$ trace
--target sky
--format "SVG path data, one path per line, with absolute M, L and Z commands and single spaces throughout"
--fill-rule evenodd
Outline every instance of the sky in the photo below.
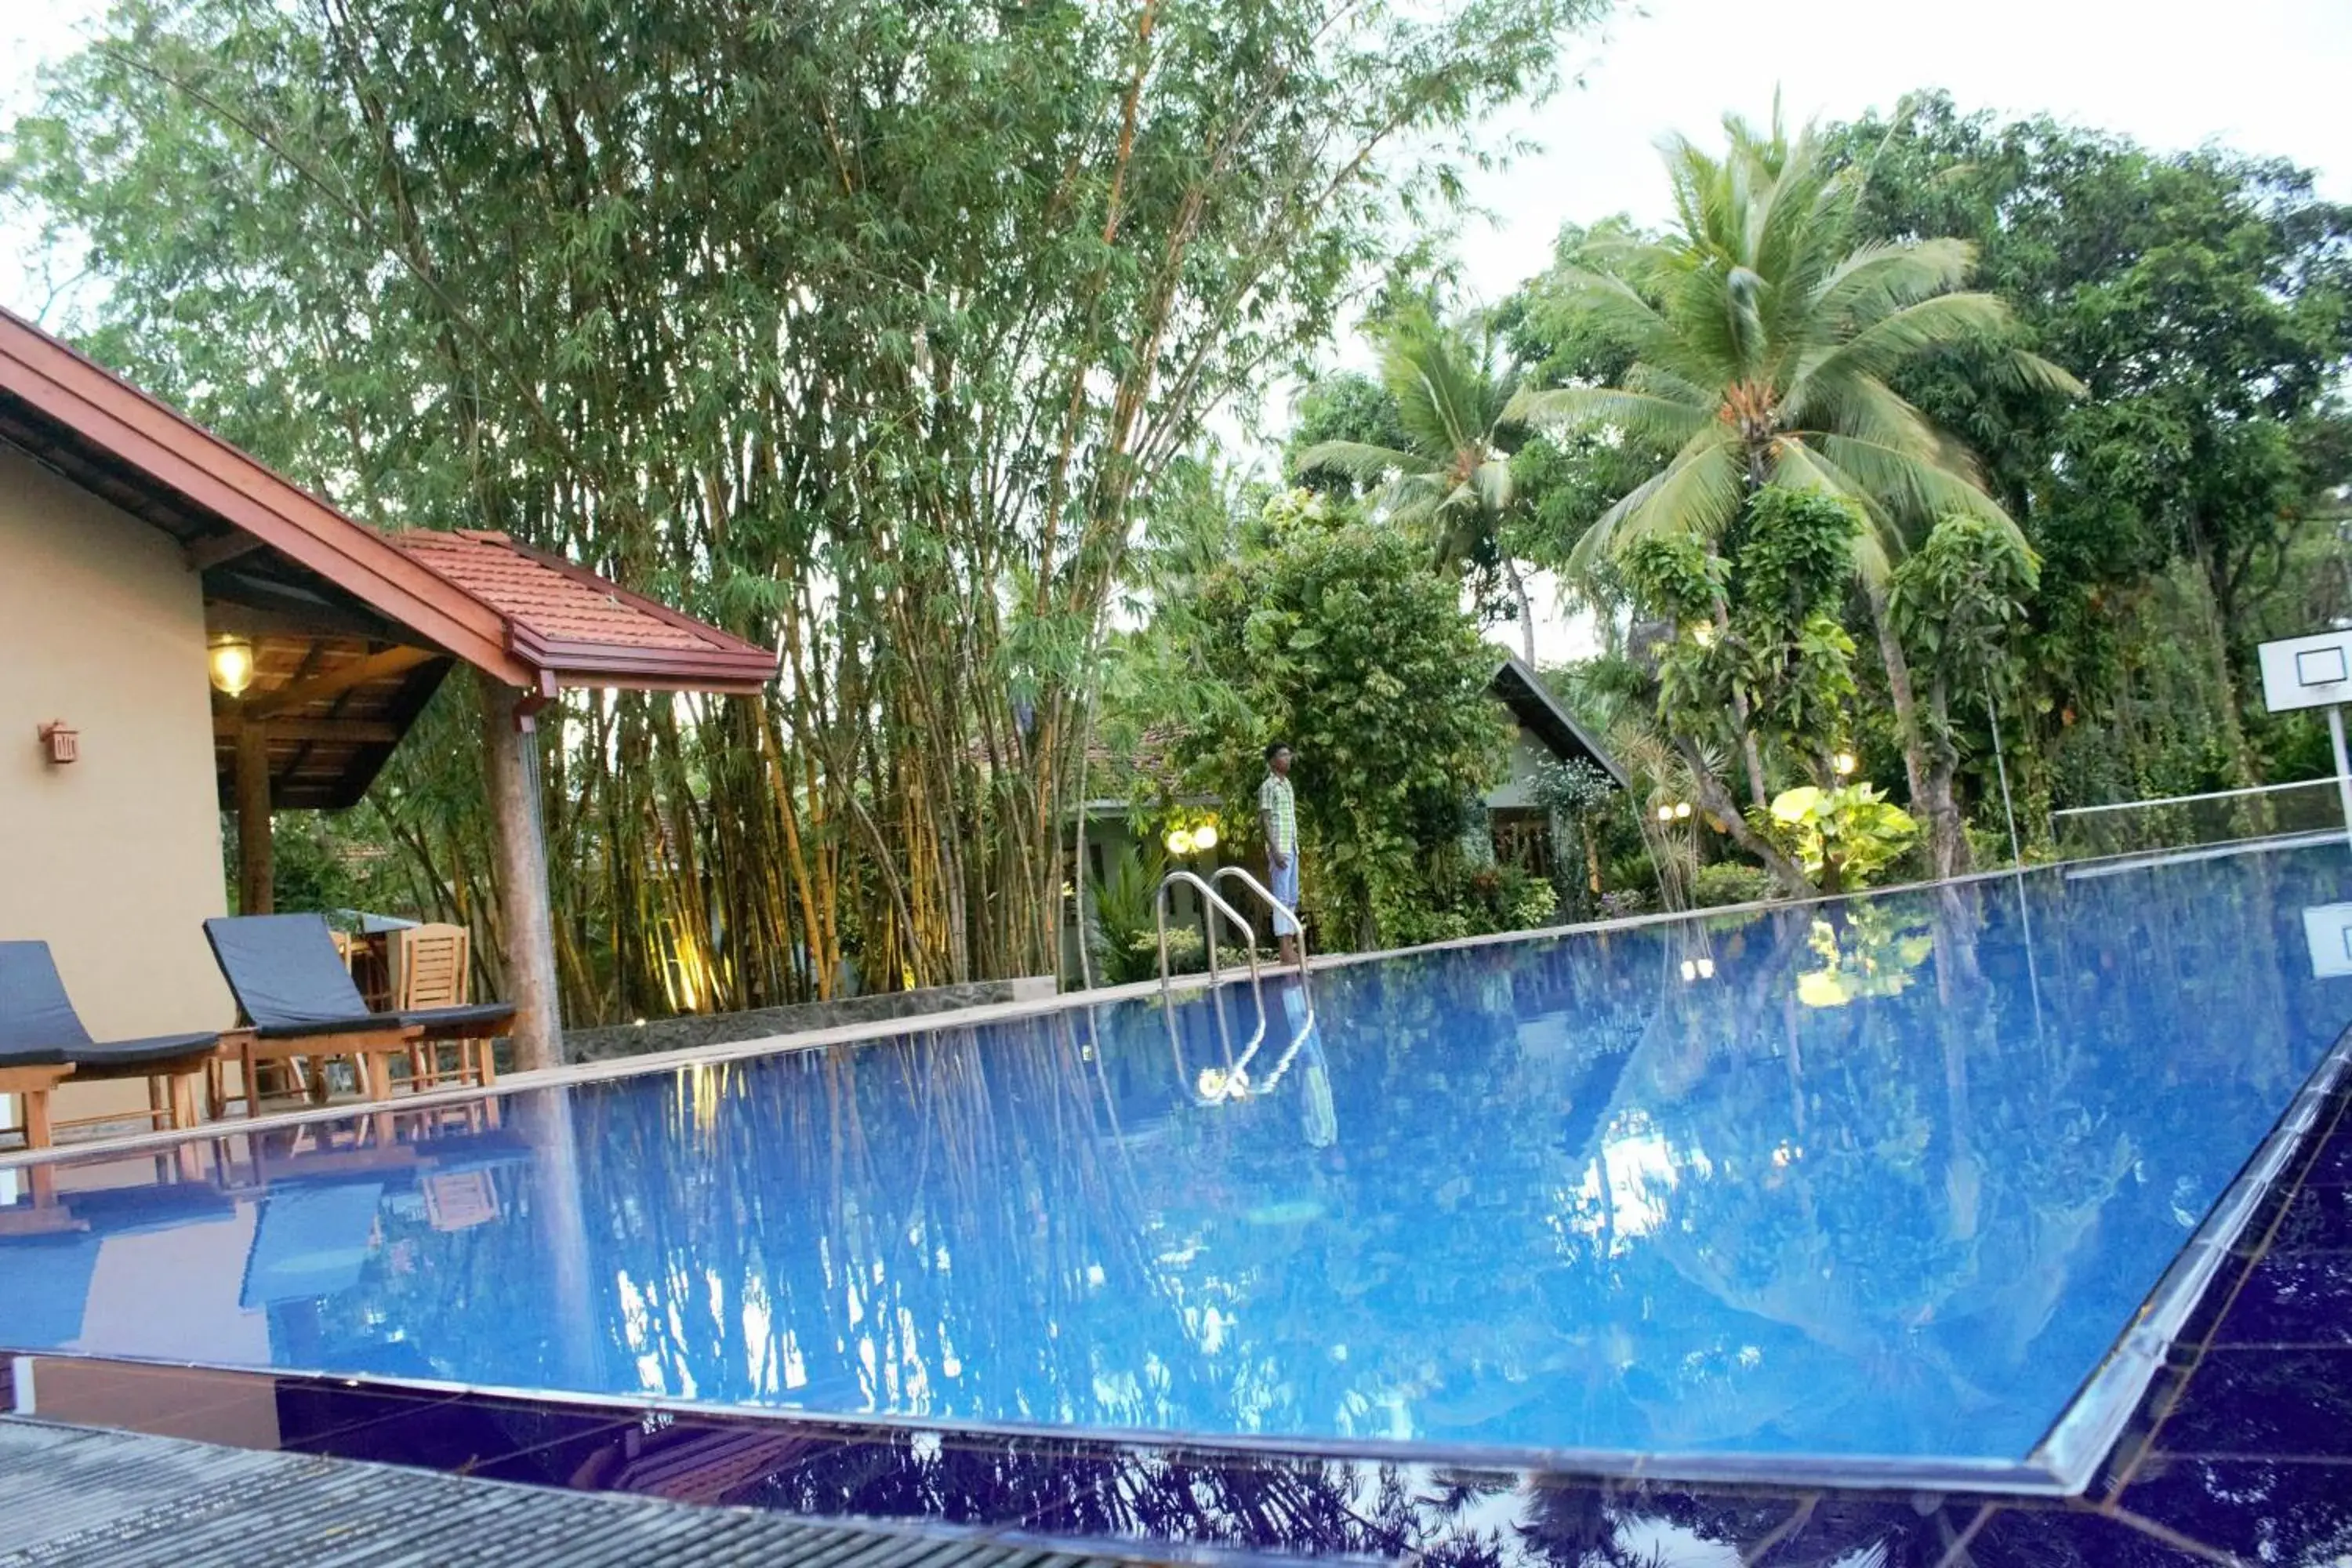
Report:
M 1925 88 L 1947 89 L 1964 107 L 2021 115 L 2043 111 L 2168 151 L 2218 141 L 2243 153 L 2284 156 L 2317 172 L 2323 195 L 2352 202 L 2352 0 L 1978 0 L 1965 8 L 1895 0 L 1811 0 L 1801 7 L 1759 6 L 1754 0 L 1652 0 L 1623 9 L 1570 56 L 1577 79 L 1545 104 L 1501 117 L 1493 132 L 1540 144 L 1507 171 L 1473 178 L 1471 198 L 1491 216 L 1468 220 L 1460 251 L 1466 302 L 1495 302 L 1543 266 L 1561 221 L 1589 222 L 1622 210 L 1653 224 L 1667 216 L 1657 141 L 1674 131 L 1708 141 L 1727 110 L 1764 119 L 1778 89 L 1790 121 L 1849 118 Z M 0 115 L 22 101 L 33 70 L 68 51 L 103 11 L 97 0 L 0 0 Z M 23 237 L 0 227 L 0 302 L 23 310 L 39 306 L 18 253 Z M 1549 616 L 1538 637 L 1546 659 L 1581 652 L 1580 628 Z

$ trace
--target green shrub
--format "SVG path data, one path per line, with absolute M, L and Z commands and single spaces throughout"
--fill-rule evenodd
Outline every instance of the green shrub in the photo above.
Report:
M 1769 897 L 1771 878 L 1764 868 L 1738 862 L 1721 862 L 1700 867 L 1693 881 L 1693 899 L 1697 907 L 1713 907 L 1759 901 Z

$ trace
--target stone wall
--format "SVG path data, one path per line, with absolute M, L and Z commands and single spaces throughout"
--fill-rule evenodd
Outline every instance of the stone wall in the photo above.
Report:
M 1051 975 L 877 994 L 832 1001 L 716 1015 L 693 1015 L 629 1026 L 567 1030 L 564 1036 L 564 1060 L 578 1063 L 740 1042 L 865 1023 L 881 1025 L 960 1008 L 1052 998 L 1058 985 Z

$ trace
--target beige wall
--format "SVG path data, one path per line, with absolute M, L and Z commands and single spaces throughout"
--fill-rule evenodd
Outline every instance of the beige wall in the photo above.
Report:
M 1538 767 L 1555 759 L 1551 750 L 1530 730 L 1522 723 L 1516 731 L 1509 755 L 1509 765 L 1506 779 L 1484 797 L 1489 809 L 1521 808 L 1536 805 L 1531 784 Z
M 49 942 L 74 1004 L 100 1039 L 224 1027 L 235 1017 L 199 923 L 224 911 L 225 893 L 199 581 L 167 536 L 7 449 L 0 447 L 0 938 L 37 938 Z M 36 728 L 59 719 L 80 731 L 80 760 L 65 766 L 47 763 Z M 62 1093 L 57 1113 L 69 1118 L 122 1100 L 121 1086 L 92 1086 Z M 130 1103 L 144 1105 L 144 1090 L 131 1084 Z

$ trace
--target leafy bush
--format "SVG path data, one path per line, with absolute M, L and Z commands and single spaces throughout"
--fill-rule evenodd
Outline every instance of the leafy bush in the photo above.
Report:
M 1600 900 L 1601 918 L 1606 920 L 1624 919 L 1645 912 L 1648 902 L 1647 895 L 1640 889 L 1624 888 L 1604 893 Z
M 1759 901 L 1770 896 L 1771 876 L 1760 867 L 1728 861 L 1701 866 L 1693 880 L 1693 899 L 1698 907 L 1714 907 Z
M 1753 826 L 1795 858 L 1824 892 L 1848 891 L 1866 885 L 1872 875 L 1901 857 L 1917 838 L 1920 826 L 1909 814 L 1885 800 L 1874 784 L 1858 784 L 1824 791 L 1810 784 L 1783 792 L 1772 800 L 1769 812 L 1750 811 Z
M 1091 882 L 1089 903 L 1094 923 L 1090 934 L 1093 954 L 1106 984 L 1122 984 L 1151 977 L 1157 973 L 1157 952 L 1153 900 L 1164 872 L 1164 859 L 1156 847 L 1131 847 L 1107 859 L 1105 876 Z M 1171 931 L 1171 969 L 1173 964 L 1175 932 Z M 1197 932 L 1192 939 L 1196 949 L 1201 945 Z

